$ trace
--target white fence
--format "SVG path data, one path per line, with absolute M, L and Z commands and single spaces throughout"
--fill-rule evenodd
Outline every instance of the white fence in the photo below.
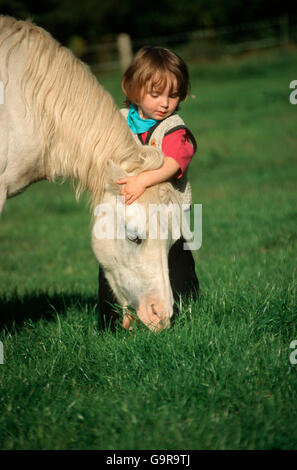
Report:
M 134 52 L 144 45 L 157 45 L 170 47 L 178 52 L 181 48 L 183 57 L 189 62 L 205 58 L 211 58 L 226 54 L 235 54 L 251 50 L 275 47 L 297 42 L 297 17 L 282 16 L 268 20 L 210 29 L 205 29 L 163 36 L 155 36 L 134 40 L 126 33 L 120 35 L 113 41 L 105 42 L 91 46 L 85 49 L 82 57 L 85 62 L 89 63 L 94 73 L 98 72 L 125 69 L 131 60 Z

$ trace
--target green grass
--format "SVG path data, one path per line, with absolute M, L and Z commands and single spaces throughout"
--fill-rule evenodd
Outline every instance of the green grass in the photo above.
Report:
M 90 247 L 90 216 L 85 197 L 77 204 L 70 184 L 56 185 L 41 183 L 32 186 L 23 195 L 8 202 L 0 221 L 0 307 L 5 361 L 0 367 L 0 448 L 8 449 L 296 449 L 297 435 L 297 366 L 290 363 L 290 342 L 297 338 L 296 274 L 296 119 L 297 107 L 289 103 L 289 82 L 296 78 L 296 50 L 282 50 L 234 61 L 193 66 L 191 70 L 193 99 L 182 105 L 181 114 L 197 137 L 199 149 L 189 169 L 195 202 L 203 204 L 203 247 L 194 254 L 202 292 L 199 302 L 182 312 L 171 329 L 155 335 L 142 326 L 131 334 L 119 328 L 114 331 L 98 332 L 96 307 L 97 265 Z M 119 76 L 104 75 L 101 81 L 114 94 L 117 104 L 121 102 Z

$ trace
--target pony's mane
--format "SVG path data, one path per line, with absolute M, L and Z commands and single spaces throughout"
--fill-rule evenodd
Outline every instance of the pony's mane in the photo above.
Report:
M 147 146 L 139 146 L 135 141 L 124 118 L 119 111 L 110 95 L 98 82 L 87 66 L 74 56 L 70 50 L 60 45 L 48 32 L 29 21 L 18 21 L 12 17 L 0 16 L 0 30 L 3 37 L 0 46 L 9 38 L 14 41 L 6 53 L 6 62 L 10 76 L 9 65 L 12 52 L 17 55 L 19 47 L 21 54 L 26 54 L 26 61 L 21 82 L 21 92 L 28 112 L 33 116 L 36 128 L 41 130 L 43 142 L 43 156 L 47 179 L 54 180 L 57 176 L 68 177 L 77 180 L 76 197 L 86 188 L 90 191 L 93 205 L 101 201 L 105 186 L 105 173 L 107 161 L 111 159 L 129 173 L 160 167 L 163 161 L 161 152 Z

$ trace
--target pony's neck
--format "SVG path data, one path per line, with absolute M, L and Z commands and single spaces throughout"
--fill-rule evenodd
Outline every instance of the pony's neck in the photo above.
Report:
M 26 22 L 22 22 L 23 33 L 21 40 L 27 37 L 28 41 L 25 44 L 26 61 L 21 80 L 21 92 L 25 102 L 29 104 L 31 113 L 34 117 L 36 134 L 40 132 L 42 144 L 42 154 L 45 170 L 45 177 L 50 180 L 54 180 L 58 177 L 69 178 L 77 181 L 77 194 L 87 187 L 96 203 L 100 199 L 104 188 L 104 180 L 106 161 L 111 158 L 119 163 L 135 153 L 136 144 L 124 119 L 115 105 L 110 95 L 106 92 L 86 66 L 81 62 L 67 49 L 61 46 L 45 31 Z
M 87 81 L 84 75 L 80 88 L 84 89 L 84 83 L 85 79 L 86 97 L 82 103 L 69 93 L 63 104 L 63 110 L 56 120 L 57 111 L 52 110 L 54 118 L 50 130 L 54 129 L 47 139 L 50 143 L 45 161 L 46 165 L 46 171 L 48 179 L 54 179 L 58 176 L 74 179 L 77 183 L 76 193 L 78 197 L 84 189 L 88 189 L 91 195 L 92 204 L 98 204 L 102 199 L 105 187 L 106 162 L 111 159 L 121 166 L 125 167 L 125 162 L 129 161 L 130 166 L 133 160 L 138 159 L 139 147 L 135 141 L 125 120 L 109 95 L 91 74 L 87 74 Z M 82 72 L 86 73 L 83 67 Z

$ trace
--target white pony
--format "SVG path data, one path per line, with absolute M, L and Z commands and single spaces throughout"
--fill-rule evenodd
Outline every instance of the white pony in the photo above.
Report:
M 28 21 L 18 21 L 12 17 L 0 16 L 0 80 L 3 90 L 3 99 L 0 103 L 0 214 L 7 199 L 20 193 L 32 183 L 45 179 L 53 182 L 57 177 L 70 178 L 77 182 L 77 197 L 86 188 L 90 193 L 92 210 L 100 203 L 109 203 L 115 206 L 120 187 L 115 183 L 119 177 L 162 166 L 163 155 L 155 149 L 145 146 L 141 147 L 136 143 L 124 119 L 110 96 L 97 81 L 86 65 L 81 62 L 67 49 L 63 47 L 44 30 Z M 128 235 L 120 239 L 105 239 L 95 236 L 93 231 L 92 247 L 123 310 L 123 326 L 128 326 L 126 308 L 129 304 L 136 309 L 139 319 L 152 330 L 168 327 L 173 310 L 173 298 L 169 280 L 167 253 L 174 241 L 171 236 L 163 240 Z M 181 203 L 169 182 L 148 189 L 138 201 L 147 210 L 149 203 L 162 204 Z M 124 228 L 126 223 L 124 214 L 122 220 L 117 221 Z M 93 217 L 95 226 L 97 217 Z

